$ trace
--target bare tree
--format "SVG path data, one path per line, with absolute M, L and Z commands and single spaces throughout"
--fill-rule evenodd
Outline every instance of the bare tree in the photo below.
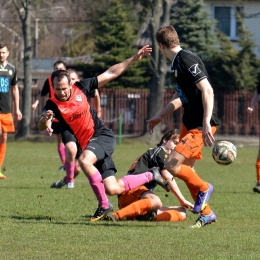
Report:
M 24 46 L 24 52 L 23 50 L 24 56 L 23 60 L 24 74 L 24 86 L 22 95 L 23 99 L 22 106 L 22 111 L 23 117 L 21 122 L 19 126 L 18 132 L 15 137 L 26 137 L 30 135 L 30 131 L 31 109 L 31 87 L 32 83 L 31 66 L 32 51 L 31 38 L 31 0 L 23 0 L 25 1 L 20 0 L 19 3 L 15 0 L 12 1 L 18 14 L 22 25 L 23 40 Z
M 150 95 L 148 100 L 147 115 L 148 119 L 154 116 L 157 112 L 161 110 L 163 105 L 163 94 L 164 90 L 165 78 L 167 70 L 166 60 L 161 53 L 157 44 L 155 36 L 157 30 L 164 24 L 170 24 L 170 12 L 171 6 L 177 1 L 169 0 L 137 0 L 134 2 L 139 2 L 147 12 L 147 16 L 148 24 L 147 29 L 150 34 L 151 45 L 153 49 L 152 56 L 151 68 L 153 73 L 151 82 L 149 86 L 150 91 Z M 154 128 L 154 132 L 152 136 L 149 135 L 149 140 L 152 144 L 161 137 L 161 129 L 160 125 Z

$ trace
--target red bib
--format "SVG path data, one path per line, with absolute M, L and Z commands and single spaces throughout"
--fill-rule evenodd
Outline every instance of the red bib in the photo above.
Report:
M 82 150 L 85 149 L 90 139 L 94 133 L 94 122 L 92 116 L 90 112 L 90 106 L 87 99 L 85 95 L 81 90 L 74 86 L 72 86 L 70 99 L 66 101 L 58 101 L 54 95 L 50 98 L 57 106 L 65 122 L 69 125 L 78 141 Z

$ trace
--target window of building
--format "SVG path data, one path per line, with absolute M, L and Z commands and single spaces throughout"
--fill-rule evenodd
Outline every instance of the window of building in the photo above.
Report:
M 227 35 L 230 40 L 238 40 L 238 29 L 239 23 L 237 17 L 237 13 L 242 14 L 243 8 L 244 7 L 238 7 L 223 5 L 213 5 L 213 16 L 214 18 L 217 22 L 217 28 L 221 31 L 226 35 Z

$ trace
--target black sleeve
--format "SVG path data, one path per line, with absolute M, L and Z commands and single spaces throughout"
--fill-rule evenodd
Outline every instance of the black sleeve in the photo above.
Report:
M 45 81 L 42 89 L 40 94 L 42 95 L 40 96 L 47 96 L 50 92 L 50 88 L 48 79 L 45 80 L 47 81 Z
M 164 158 L 162 158 L 161 153 L 158 153 L 152 160 L 154 161 L 153 164 L 158 166 L 160 169 L 161 170 L 165 168 L 164 162 Z
M 60 122 L 61 118 L 62 120 L 61 115 L 58 109 L 58 108 L 55 103 L 54 104 L 51 100 L 47 100 L 45 105 L 43 109 L 43 113 L 47 111 L 48 110 L 49 110 L 53 111 L 54 115 L 54 118 L 58 119 Z
M 94 78 L 88 78 L 83 80 L 79 82 L 75 82 L 74 85 L 75 85 L 81 89 L 86 95 L 88 98 L 92 98 L 95 97 L 95 91 L 98 87 L 98 82 L 97 77 L 92 77 Z
M 205 78 L 207 78 L 207 73 L 205 70 L 204 64 L 203 63 L 198 56 L 197 56 L 193 53 L 185 50 L 183 53 L 182 57 L 183 63 L 188 74 L 195 84 Z
M 13 76 L 11 84 L 13 86 L 17 84 L 18 82 L 16 70 L 15 66 L 13 72 L 14 73 Z

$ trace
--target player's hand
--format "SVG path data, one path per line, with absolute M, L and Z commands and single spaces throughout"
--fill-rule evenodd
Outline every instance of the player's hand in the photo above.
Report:
M 194 205 L 190 202 L 186 200 L 185 200 L 180 203 L 182 207 L 188 208 L 190 208 L 188 209 L 192 211 L 194 207 Z
M 34 103 L 33 105 L 32 103 L 32 109 L 34 109 L 34 111 L 37 107 L 38 103 Z
M 205 123 L 203 126 L 202 132 L 202 136 L 205 146 L 209 146 L 211 147 L 214 143 L 215 140 L 212 133 L 212 129 L 210 124 L 209 123 Z
M 252 113 L 254 108 L 252 107 L 248 107 L 247 110 L 249 113 Z
M 134 57 L 134 60 L 137 61 L 141 59 L 146 56 L 150 56 L 151 51 L 152 53 L 152 49 L 153 48 L 149 47 L 149 45 L 145 45 L 147 46 L 142 47 Z
M 45 131 L 47 135 L 51 136 L 53 132 L 53 129 L 51 127 L 47 127 Z
M 49 110 L 48 110 L 44 113 L 43 113 L 41 121 L 46 123 L 47 122 L 51 122 L 53 118 L 53 111 Z
M 22 118 L 22 114 L 19 109 L 16 111 L 16 116 L 18 121 L 20 121 Z
M 151 135 L 153 132 L 154 127 L 160 123 L 161 122 L 161 118 L 158 116 L 154 116 L 154 117 L 146 121 L 147 123 L 147 130 Z

